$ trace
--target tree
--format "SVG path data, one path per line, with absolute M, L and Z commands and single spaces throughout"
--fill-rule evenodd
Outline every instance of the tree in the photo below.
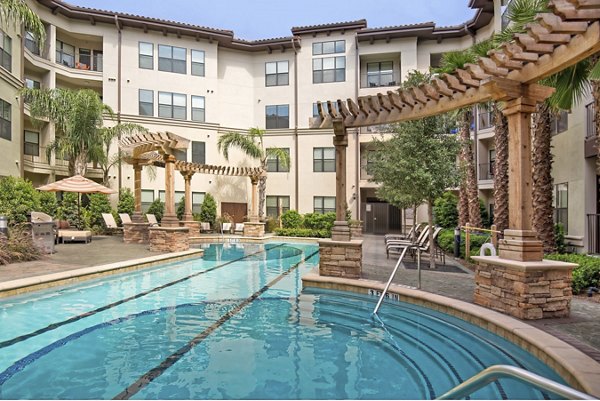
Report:
M 148 214 L 154 214 L 158 222 L 160 223 L 162 219 L 164 213 L 164 209 L 165 205 L 164 204 L 160 199 L 161 198 L 156 198 L 150 205 L 147 211 Z
M 54 89 L 35 89 L 23 88 L 21 93 L 28 101 L 32 118 L 36 124 L 42 124 L 42 119 L 46 118 L 54 124 L 56 133 L 55 139 L 47 145 L 47 156 L 49 160 L 53 152 L 57 157 L 68 161 L 69 174 L 85 176 L 88 161 L 101 163 L 105 158 L 101 131 L 104 114 L 112 118 L 114 114 L 111 108 L 102 102 L 97 92 L 87 89 L 74 90 L 58 88 Z
M 126 123 L 122 123 L 111 127 L 104 127 L 99 130 L 102 142 L 103 151 L 98 162 L 103 172 L 103 183 L 106 187 L 110 185 L 109 178 L 110 169 L 122 162 L 123 157 L 120 150 L 112 156 L 110 151 L 114 139 L 132 135 L 139 133 L 145 133 L 149 130 L 139 124 Z
M 434 203 L 434 211 L 435 223 L 440 226 L 446 228 L 456 228 L 458 221 L 458 198 L 451 192 L 445 192 L 442 196 L 436 199 Z
M 24 0 L 0 0 L 0 22 L 4 25 L 8 25 L 12 24 L 21 25 L 28 31 L 32 33 L 42 45 L 44 42 L 46 37 L 46 33 L 44 25 L 39 16 L 28 7 Z
M 216 202 L 214 198 L 210 193 L 206 193 L 203 202 L 201 206 L 200 215 L 200 222 L 209 222 L 214 229 L 215 226 L 216 219 L 217 213 L 217 206 Z
M 273 147 L 265 149 L 263 140 L 265 131 L 257 128 L 251 128 L 248 134 L 244 134 L 236 132 L 231 132 L 221 135 L 218 140 L 217 145 L 218 149 L 223 155 L 228 162 L 229 158 L 229 153 L 232 148 L 236 148 L 242 151 L 246 155 L 259 161 L 261 169 L 265 172 L 267 171 L 267 160 L 270 158 L 278 158 L 280 163 L 287 168 L 290 162 L 290 157 L 288 152 L 281 148 Z M 266 185 L 267 175 L 262 175 L 258 183 L 259 195 L 259 205 L 258 210 L 259 218 L 263 219 L 264 213 L 264 207 L 266 196 Z
M 119 192 L 119 198 L 117 208 L 118 213 L 125 213 L 131 215 L 135 212 L 135 201 L 134 196 L 130 188 L 121 188 Z
M 26 222 L 28 213 L 39 210 L 40 205 L 39 196 L 39 192 L 35 190 L 31 182 L 27 180 L 20 178 L 9 176 L 0 179 L 0 215 L 7 216 L 9 224 L 14 224 Z
M 404 122 L 396 125 L 392 138 L 388 140 L 375 140 L 374 144 L 375 152 L 372 166 L 373 180 L 381 185 L 376 192 L 379 197 L 398 207 L 402 207 L 408 204 L 428 203 L 428 210 L 429 224 L 433 227 L 433 205 L 436 198 L 442 196 L 446 189 L 457 186 L 460 176 L 456 160 L 459 147 L 459 143 L 454 136 L 448 133 L 453 124 L 453 116 L 445 114 L 412 121 Z M 412 71 L 407 82 L 423 82 L 428 79 L 428 75 Z M 433 248 L 433 231 L 430 230 L 430 243 Z M 435 267 L 434 257 L 430 257 L 430 267 Z

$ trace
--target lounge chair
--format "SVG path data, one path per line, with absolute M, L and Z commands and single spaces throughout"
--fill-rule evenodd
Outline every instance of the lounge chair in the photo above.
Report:
M 386 243 L 391 240 L 411 240 L 419 236 L 422 230 L 428 223 L 419 223 L 412 226 L 408 234 L 387 234 L 384 236 L 384 240 Z
M 58 224 L 57 242 L 63 244 L 67 242 L 81 242 L 88 243 L 92 241 L 92 235 L 91 231 L 85 230 L 79 230 L 76 228 L 70 228 L 68 221 L 60 221 Z
M 200 225 L 200 230 L 201 234 L 202 232 L 207 233 L 212 232 L 211 226 L 209 222 L 201 222 Z
M 130 223 L 132 223 L 132 221 L 129 215 L 130 214 L 124 213 L 120 213 L 118 214 L 121 220 L 121 224 Z
M 234 234 L 240 233 L 238 234 L 243 234 L 244 230 L 244 223 L 236 223 L 235 226 L 234 230 Z
M 113 215 L 110 213 L 102 213 L 102 216 L 107 229 L 111 230 L 112 231 L 122 231 L 123 229 L 124 228 L 118 226 L 115 220 Z
M 388 259 L 389 257 L 390 251 L 395 251 L 400 252 L 407 247 L 424 246 L 427 240 L 428 235 L 429 231 L 429 225 L 420 234 L 417 240 L 413 241 L 403 240 L 391 240 L 386 243 L 386 253 Z
M 429 240 L 429 235 L 427 235 L 427 239 L 425 243 L 421 246 L 415 246 L 411 248 L 411 253 L 414 259 L 415 252 L 416 253 L 420 254 L 419 255 L 423 253 L 427 253 L 434 256 L 435 258 L 435 245 L 439 232 L 443 229 L 440 227 L 436 227 L 433 232 L 433 245 Z M 434 252 L 431 252 L 432 246 L 434 250 Z
M 228 233 L 230 233 L 231 229 L 232 223 L 222 223 L 221 226 L 221 234 Z
M 155 215 L 153 214 L 146 214 L 146 218 L 148 222 L 151 226 L 157 226 L 159 225 Z

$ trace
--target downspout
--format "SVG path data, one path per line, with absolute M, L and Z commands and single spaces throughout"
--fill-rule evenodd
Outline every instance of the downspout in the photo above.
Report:
M 294 163 L 295 185 L 295 210 L 298 211 L 299 209 L 299 153 L 298 122 L 299 115 L 298 106 L 298 59 L 298 53 L 297 49 L 295 45 L 295 36 L 291 40 L 292 46 L 294 50 Z
M 24 60 L 25 46 L 25 31 L 24 27 L 21 27 L 21 55 L 20 78 L 23 83 L 25 82 L 25 64 Z M 20 133 L 24 136 L 25 125 L 24 104 L 25 102 L 23 96 L 18 96 L 17 100 L 19 104 L 20 126 Z M 19 176 L 24 179 L 24 140 L 21 136 L 19 147 Z
M 118 60 L 117 83 L 117 124 L 121 124 L 121 89 L 122 55 L 122 33 L 117 15 L 115 15 L 115 23 L 117 28 L 118 34 Z M 121 150 L 119 146 L 118 151 L 118 189 L 120 193 L 122 186 L 122 173 Z M 118 139 L 121 140 L 121 136 L 119 133 Z
M 361 164 L 360 141 L 359 134 L 360 136 L 360 128 L 356 128 L 355 134 L 356 146 L 356 172 L 355 177 L 356 211 L 356 219 L 361 221 L 361 201 L 360 180 Z M 359 52 L 358 39 L 355 35 L 355 48 L 356 52 L 355 57 L 356 70 L 355 89 L 355 99 L 358 99 L 359 92 L 360 74 L 360 65 Z

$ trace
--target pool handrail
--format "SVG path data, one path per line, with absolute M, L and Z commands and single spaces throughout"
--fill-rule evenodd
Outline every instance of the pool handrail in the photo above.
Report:
M 509 365 L 493 365 L 481 371 L 474 376 L 458 385 L 436 399 L 439 400 L 455 400 L 462 399 L 470 395 L 476 391 L 501 378 L 512 378 L 529 384 L 540 389 L 546 390 L 560 396 L 565 399 L 572 399 L 593 400 L 597 398 L 567 386 L 524 369 Z
M 412 246 L 405 246 L 392 272 L 380 297 L 372 314 L 375 315 L 378 311 L 385 296 L 388 291 L 392 281 L 407 251 Z

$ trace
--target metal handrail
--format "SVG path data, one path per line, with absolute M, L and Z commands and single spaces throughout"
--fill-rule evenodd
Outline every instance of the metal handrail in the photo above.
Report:
M 465 398 L 476 391 L 501 378 L 511 378 L 516 379 L 553 393 L 565 399 L 573 399 L 592 400 L 596 398 L 588 394 L 576 390 L 572 388 L 526 370 L 514 366 L 506 365 L 495 365 L 485 369 L 469 379 L 437 398 L 439 400 L 445 400 L 449 399 L 453 400 Z
M 378 311 L 384 298 L 399 267 L 407 251 L 410 247 L 411 246 L 406 246 L 408 247 L 405 247 L 400 256 L 395 266 L 381 295 L 372 314 L 377 314 Z

